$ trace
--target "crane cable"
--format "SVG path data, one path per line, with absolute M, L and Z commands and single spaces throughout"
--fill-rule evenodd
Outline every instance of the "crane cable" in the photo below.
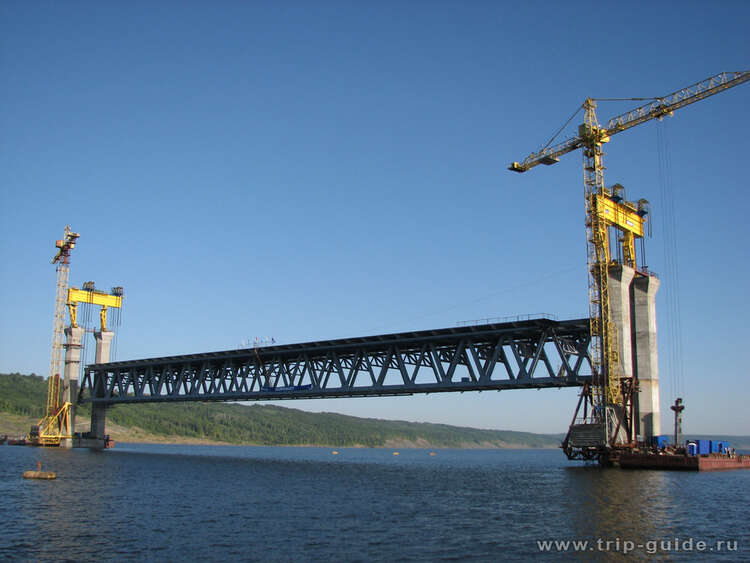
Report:
M 118 353 L 118 342 L 119 330 L 115 330 L 111 349 L 109 361 L 112 362 L 117 361 Z M 124 306 L 124 301 L 120 308 L 114 308 L 113 321 L 112 323 L 113 327 L 119 328 L 121 324 L 122 306 Z
M 669 385 L 671 394 L 670 400 L 677 397 L 684 397 L 684 390 L 682 336 L 678 258 L 678 243 L 676 233 L 676 223 L 675 200 L 672 179 L 671 158 L 667 122 L 664 120 L 657 123 L 657 144 L 659 187 L 659 207 L 662 211 L 664 238 L 664 261 L 665 267 L 664 278 L 665 284 L 666 318 L 667 332 L 666 344 Z
M 553 135 L 549 140 L 539 151 L 540 152 L 545 149 L 548 148 L 561 132 L 565 129 L 581 110 L 584 107 L 582 103 L 570 117 Z
M 79 310 L 80 308 L 82 318 L 79 326 L 83 328 L 83 333 L 81 336 L 81 359 L 77 376 L 79 384 L 79 386 L 83 379 L 84 366 L 89 363 L 93 353 L 90 346 L 87 346 L 89 338 L 88 339 L 89 328 L 91 323 L 92 307 L 88 302 L 78 303 Z

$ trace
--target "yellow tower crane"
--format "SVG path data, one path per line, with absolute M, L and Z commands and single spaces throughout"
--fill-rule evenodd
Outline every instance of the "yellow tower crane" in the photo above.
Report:
M 623 418 L 612 424 L 616 412 L 627 415 L 634 386 L 633 377 L 623 378 L 620 372 L 617 329 L 610 318 L 608 272 L 613 262 L 624 264 L 637 269 L 634 240 L 643 236 L 644 218 L 647 211 L 645 199 L 635 203 L 624 201 L 621 186 L 605 187 L 602 145 L 610 141 L 612 136 L 642 123 L 670 115 L 676 110 L 750 80 L 750 71 L 722 72 L 664 97 L 652 98 L 649 102 L 630 111 L 614 117 L 603 127 L 599 125 L 596 114 L 596 99 L 588 98 L 583 102 L 584 122 L 578 127 L 578 135 L 553 146 L 548 145 L 519 162 L 510 163 L 509 171 L 525 172 L 540 164 L 551 165 L 559 161 L 560 156 L 581 148 L 583 156 L 589 291 L 589 311 L 591 340 L 592 384 L 584 388 L 581 399 L 592 406 L 590 413 L 585 415 L 589 425 L 606 428 L 603 440 L 598 446 L 584 449 L 568 447 L 568 438 L 562 445 L 570 459 L 605 459 L 613 449 L 624 446 L 617 436 Z M 618 260 L 611 257 L 610 230 L 618 231 Z M 632 426 L 626 430 L 632 438 Z M 624 424 L 632 425 L 632 419 Z
M 60 383 L 61 369 L 63 365 L 63 348 L 65 310 L 69 279 L 70 254 L 80 235 L 71 231 L 70 226 L 65 226 L 63 239 L 56 241 L 57 254 L 52 259 L 52 264 L 57 264 L 56 295 L 53 324 L 52 346 L 48 382 L 48 391 L 45 415 L 39 422 L 37 427 L 32 427 L 30 437 L 31 441 L 43 445 L 59 445 L 61 438 L 70 437 L 72 433 L 69 411 L 70 403 L 61 404 L 60 391 Z

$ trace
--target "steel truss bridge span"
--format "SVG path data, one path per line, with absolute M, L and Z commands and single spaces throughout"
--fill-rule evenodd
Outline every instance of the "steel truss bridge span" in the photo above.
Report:
M 568 320 L 533 319 L 529 320 L 275 346 L 89 365 L 85 369 L 78 402 L 105 405 L 177 401 L 245 401 L 403 395 L 422 393 L 453 392 L 581 386 L 591 380 L 591 364 L 589 356 L 590 332 L 588 319 Z

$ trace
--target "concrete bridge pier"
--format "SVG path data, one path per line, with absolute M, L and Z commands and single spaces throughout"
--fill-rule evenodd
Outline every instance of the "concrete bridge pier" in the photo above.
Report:
M 111 343 L 115 332 L 109 331 L 98 331 L 94 333 L 96 346 L 95 353 L 95 364 L 108 363 L 110 360 Z
M 609 268 L 608 276 L 610 319 L 618 329 L 617 340 L 617 347 L 620 369 L 620 377 L 632 377 L 633 373 L 631 330 L 631 284 L 635 275 L 635 270 L 631 267 L 618 264 Z M 616 439 L 618 443 L 627 442 L 627 430 L 625 422 L 625 414 L 620 406 L 610 409 L 608 417 L 611 421 L 612 426 L 611 431 L 619 425 L 619 430 Z
M 632 267 L 619 264 L 610 267 L 608 280 L 609 290 L 610 318 L 618 330 L 618 351 L 621 375 L 625 377 L 634 377 L 638 385 L 638 392 L 635 398 L 634 432 L 637 439 L 647 441 L 661 433 L 660 416 L 656 312 L 655 297 L 660 284 L 658 278 L 635 271 Z M 622 433 L 616 438 L 623 442 L 625 437 Z M 618 413 L 613 410 L 612 416 L 617 420 Z
M 81 340 L 85 329 L 78 327 L 69 327 L 64 331 L 67 338 L 65 357 L 65 385 L 63 395 L 63 400 L 68 401 L 73 405 L 70 410 L 70 429 L 75 432 L 75 408 L 78 397 L 78 375 L 81 363 Z M 59 447 L 70 448 L 85 448 L 104 449 L 104 427 L 106 406 L 91 404 L 91 429 L 79 437 L 62 441 Z M 93 333 L 96 344 L 96 351 L 94 357 L 94 363 L 101 364 L 108 364 L 114 332 L 107 330 Z
M 104 449 L 105 445 L 105 433 L 106 405 L 92 404 L 90 431 L 82 446 L 97 449 Z M 112 331 L 99 331 L 94 333 L 95 343 L 96 343 L 95 360 L 96 364 L 108 363 L 110 360 L 111 344 L 114 334 Z
M 655 297 L 660 285 L 659 279 L 653 276 L 637 276 L 632 283 L 633 335 L 633 361 L 635 365 L 635 374 L 639 387 L 636 404 L 638 415 L 636 419 L 636 434 L 646 440 L 661 434 L 657 333 Z
M 92 404 L 91 423 L 91 428 L 87 438 L 82 439 L 81 447 L 87 447 L 95 449 L 105 449 L 105 430 L 106 408 L 104 405 L 96 404 Z
M 80 365 L 82 341 L 85 330 L 81 327 L 67 327 L 65 330 L 65 342 L 64 371 L 62 385 L 62 401 L 71 403 L 71 407 L 69 413 L 69 427 L 72 433 L 75 428 L 75 408 L 78 391 L 78 380 Z M 73 448 L 73 439 L 68 438 L 61 440 L 60 447 L 65 448 Z

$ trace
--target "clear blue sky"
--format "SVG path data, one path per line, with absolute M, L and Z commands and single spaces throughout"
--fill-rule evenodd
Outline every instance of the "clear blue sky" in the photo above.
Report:
M 505 168 L 542 145 L 586 97 L 661 96 L 721 71 L 750 69 L 750 4 L 744 1 L 640 3 L 514 2 L 30 2 L 0 3 L 0 311 L 0 371 L 48 374 L 55 283 L 54 243 L 67 223 L 82 236 L 72 258 L 71 285 L 94 279 L 99 287 L 124 286 L 127 300 L 117 342 L 117 360 L 237 348 L 247 338 L 270 336 L 283 343 L 452 326 L 461 320 L 545 312 L 563 319 L 587 316 L 583 191 L 580 153 L 569 154 L 557 165 L 517 175 Z M 747 174 L 750 86 L 743 85 L 681 110 L 661 125 L 669 146 L 678 254 L 685 429 L 689 432 L 750 433 L 746 339 L 749 236 Z M 545 432 L 564 432 L 575 407 L 575 390 L 551 390 L 416 397 L 292 402 L 284 406 L 375 417 Z M 647 241 L 648 266 L 659 274 L 666 271 L 657 149 L 658 123 L 649 123 L 615 137 L 606 148 L 607 183 L 622 182 L 630 199 L 648 198 L 654 207 L 653 237 Z M 662 409 L 673 401 L 669 356 L 677 338 L 661 335 Z M 660 327 L 673 327 L 662 286 L 658 301 Z M 601 121 L 630 106 L 600 104 Z

